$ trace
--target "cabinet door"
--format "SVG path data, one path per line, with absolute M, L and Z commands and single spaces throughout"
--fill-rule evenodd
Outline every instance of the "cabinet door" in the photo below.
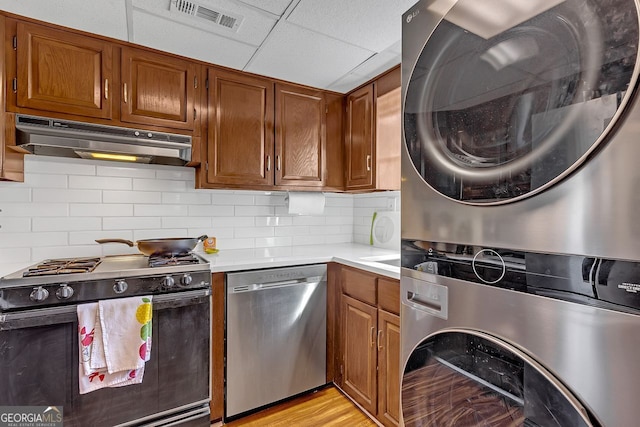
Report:
M 375 120 L 376 132 L 375 140 L 376 152 L 375 174 L 376 178 L 376 190 L 400 190 L 400 180 L 401 174 L 400 170 L 401 144 L 402 135 L 401 126 L 401 82 L 400 69 L 397 68 L 376 80 Z
M 321 92 L 284 84 L 276 84 L 276 176 L 276 185 L 322 186 L 324 182 L 325 130 L 326 109 L 324 96 Z
M 111 118 L 111 98 L 108 85 L 112 82 L 112 48 L 109 42 L 19 21 L 17 28 L 17 105 L 23 107 L 100 118 Z
M 347 99 L 347 125 L 345 141 L 346 145 L 347 178 L 346 183 L 347 190 L 358 189 L 368 189 L 373 188 L 374 181 L 373 166 L 375 162 L 374 153 L 374 106 L 374 89 L 372 83 L 350 94 Z
M 198 84 L 196 76 L 196 64 L 185 60 L 130 48 L 123 48 L 121 60 L 122 80 L 123 88 L 121 106 L 121 120 L 126 122 L 155 125 L 183 129 L 193 129 L 196 112 L 194 104 L 195 90 Z
M 400 317 L 382 310 L 378 310 L 378 316 L 378 413 L 377 418 L 386 426 L 399 426 L 400 399 Z
M 376 397 L 377 393 L 376 364 L 377 357 L 376 344 L 377 318 L 377 309 L 374 307 L 344 295 L 342 300 L 343 344 L 343 389 L 348 394 L 365 409 L 372 414 L 376 413 L 377 402 Z
M 208 161 L 207 182 L 215 184 L 273 185 L 274 147 L 273 138 L 273 99 L 274 93 L 273 82 L 269 80 L 210 68 L 208 76 L 209 85 L 208 100 L 208 136 L 207 157 Z

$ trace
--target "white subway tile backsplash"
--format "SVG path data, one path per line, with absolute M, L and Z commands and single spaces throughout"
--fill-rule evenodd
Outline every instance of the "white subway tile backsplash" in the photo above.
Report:
M 357 195 L 325 192 L 326 203 L 323 215 L 306 216 L 290 215 L 285 205 L 286 191 L 207 190 L 194 188 L 194 168 L 132 164 L 76 159 L 26 156 L 25 183 L 0 183 L 0 265 L 27 261 L 40 262 L 44 257 L 136 253 L 137 249 L 120 244 L 98 245 L 93 241 L 97 238 L 126 238 L 132 240 L 172 237 L 195 237 L 205 234 L 218 238 L 218 247 L 224 250 L 259 249 L 267 251 L 286 251 L 293 246 L 358 241 L 367 244 L 373 212 L 387 209 L 389 198 L 395 197 L 399 209 L 399 192 L 391 192 Z M 5 261 L 2 256 L 13 250 L 18 254 Z
M 15 248 L 6 248 L 0 249 L 0 264 L 11 263 L 27 263 L 31 261 L 31 249 L 27 247 L 23 247 Z
M 32 188 L 68 188 L 68 175 L 41 174 L 35 174 L 25 174 L 24 184 Z
M 46 217 L 67 216 L 69 212 L 69 205 L 64 203 L 0 203 L 0 217 L 7 217 L 11 216 L 16 217 Z
M 96 230 L 92 231 L 75 231 L 69 232 L 69 245 L 100 245 L 94 241 L 97 239 L 107 239 L 111 238 L 118 239 L 125 239 L 132 240 L 133 234 L 131 230 L 111 230 L 105 231 Z M 108 245 L 116 245 L 123 247 L 123 243 L 108 243 Z
M 183 216 L 179 217 L 162 217 L 162 228 L 184 228 L 182 227 L 191 228 L 210 228 L 212 223 L 212 217 L 186 217 Z
M 48 259 L 70 258 L 85 257 L 97 257 L 103 255 L 102 248 L 96 244 L 94 245 L 68 246 L 45 247 L 39 248 L 34 248 L 32 256 L 35 262 L 39 262 Z
M 148 167 L 143 167 L 143 165 L 110 166 L 97 166 L 97 175 L 100 176 L 121 177 L 140 178 L 150 178 L 152 179 L 156 177 L 156 172 L 154 168 Z
M 135 204 L 134 207 L 134 216 L 188 216 L 188 207 L 181 205 L 172 205 L 152 204 L 148 205 L 144 204 Z
M 31 221 L 32 221 L 30 217 L 4 217 L 0 216 L 0 233 L 17 232 L 27 232 L 31 231 Z
M 274 216 L 274 207 L 268 206 L 235 206 L 234 212 L 236 216 Z
M 51 218 L 32 218 L 32 229 L 34 232 L 43 231 L 75 231 L 96 230 L 100 230 L 102 225 L 102 218 L 96 217 L 55 217 Z
M 245 195 L 230 193 L 222 194 L 216 193 L 212 195 L 212 205 L 230 205 L 234 206 L 245 205 L 255 205 L 255 196 L 251 195 Z
M 0 187 L 0 206 L 5 203 L 10 202 L 31 202 L 31 188 L 27 187 L 13 187 Z
M 151 204 L 155 203 L 159 204 L 162 203 L 162 192 L 133 191 L 116 191 L 106 190 L 102 192 L 103 196 L 103 203 L 136 203 Z
M 133 178 L 133 190 L 140 191 L 163 191 L 172 192 L 178 191 L 180 192 L 185 191 L 189 188 L 193 188 L 193 186 L 187 187 L 187 182 L 179 180 L 155 179 L 143 179 Z
M 25 174 L 34 173 L 73 175 L 96 175 L 96 162 L 87 161 L 83 159 L 59 158 L 52 159 L 52 158 L 29 155 L 25 157 Z
M 184 193 L 162 193 L 162 203 L 165 204 L 203 205 L 211 205 L 211 195 L 205 192 L 186 192 Z
M 189 205 L 188 208 L 189 216 L 202 216 L 223 217 L 234 216 L 235 209 L 233 205 L 227 206 L 203 205 Z
M 235 231 L 234 236 L 239 238 L 258 237 L 269 237 L 274 236 L 274 227 L 248 227 L 246 228 L 236 228 Z
M 66 232 L 17 232 L 15 233 L 3 233 L 0 236 L 0 248 L 40 247 L 45 246 L 53 246 L 68 245 L 68 236 Z
M 64 202 L 68 203 L 73 202 L 88 202 L 101 203 L 101 193 L 98 191 L 82 189 L 57 189 L 55 190 L 49 189 L 38 188 L 33 190 L 33 202 L 50 202 L 54 203 L 59 202 Z
M 117 177 L 91 176 L 69 176 L 69 188 L 92 189 L 117 190 L 132 190 L 132 179 L 130 178 Z
M 160 217 L 106 217 L 102 219 L 102 230 L 127 230 L 150 229 L 155 229 L 162 228 L 162 221 Z
M 133 216 L 133 204 L 111 204 L 89 203 L 73 203 L 69 205 L 69 212 L 70 216 L 87 216 L 96 217 L 94 216 L 109 217 L 113 216 L 117 217 L 128 216 Z
M 191 168 L 180 168 L 176 167 L 160 166 L 156 171 L 156 178 L 160 179 L 169 180 L 195 181 L 195 169 Z
M 255 217 L 255 226 L 291 226 L 293 223 L 292 217 L 280 216 L 276 216 L 272 217 Z
M 292 237 L 261 237 L 255 239 L 255 247 L 258 248 L 270 247 L 291 246 L 294 239 Z

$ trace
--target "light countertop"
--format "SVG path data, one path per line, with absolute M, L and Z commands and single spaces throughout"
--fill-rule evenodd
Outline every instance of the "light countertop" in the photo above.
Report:
M 386 260 L 399 258 L 399 251 L 379 248 L 367 245 L 352 243 L 345 244 L 313 245 L 252 249 L 221 250 L 216 254 L 208 254 L 201 252 L 196 253 L 210 262 L 211 272 L 227 272 L 243 270 L 271 268 L 317 263 L 336 262 L 396 279 L 400 279 L 400 267 L 377 262 Z

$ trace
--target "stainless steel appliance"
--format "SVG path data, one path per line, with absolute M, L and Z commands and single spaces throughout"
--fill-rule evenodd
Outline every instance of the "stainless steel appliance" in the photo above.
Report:
M 402 236 L 417 240 L 493 246 L 542 252 L 574 254 L 632 260 L 640 259 L 639 228 L 635 213 L 640 210 L 640 199 L 635 195 L 640 173 L 638 166 L 640 130 L 640 103 L 636 95 L 638 76 L 639 17 L 637 0 L 538 0 L 525 3 L 507 0 L 421 0 L 403 16 L 402 85 L 404 147 L 402 162 Z
M 16 143 L 34 154 L 64 157 L 76 157 L 93 159 L 176 165 L 183 165 L 191 161 L 192 141 L 190 136 L 136 129 L 125 128 L 18 114 L 16 118 Z
M 48 260 L 0 279 L 0 374 L 4 381 L 0 391 L 0 401 L 3 406 L 44 405 L 58 405 L 63 407 L 65 426 L 103 425 L 163 425 L 208 426 L 210 391 L 210 268 L 207 262 L 191 253 L 176 257 L 148 257 L 141 255 L 108 256 L 101 258 L 87 258 Z M 143 383 L 117 388 L 106 388 L 79 395 L 77 304 L 136 295 L 153 295 L 152 342 L 151 359 L 146 363 Z
M 529 426 L 623 426 L 637 424 L 636 396 L 640 393 L 640 373 L 634 367 L 640 342 L 640 298 L 636 290 L 640 288 L 640 263 L 589 257 L 522 252 L 499 248 L 404 240 L 402 249 L 401 314 L 403 373 L 401 399 L 405 426 L 471 425 L 484 426 L 520 425 Z
M 241 272 L 227 274 L 226 351 L 226 404 L 225 417 L 230 418 L 306 391 L 322 386 L 327 383 L 326 372 L 326 264 Z
M 637 411 L 632 397 L 640 393 L 640 375 L 631 367 L 640 341 L 634 331 L 640 327 L 640 267 L 640 242 L 635 212 L 640 208 L 635 189 L 640 173 L 637 168 L 640 109 L 637 96 L 639 28 L 639 3 L 634 0 L 546 0 L 521 2 L 505 0 L 421 0 L 403 15 L 402 69 L 403 145 L 402 160 L 401 336 L 403 372 L 401 402 L 404 425 L 470 425 L 619 426 L 636 424 Z

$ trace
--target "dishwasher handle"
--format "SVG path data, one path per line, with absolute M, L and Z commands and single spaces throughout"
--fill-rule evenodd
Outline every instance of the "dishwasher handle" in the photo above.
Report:
M 269 289 L 312 284 L 317 284 L 327 280 L 324 276 L 314 276 L 300 279 L 287 280 L 281 281 L 243 285 L 235 286 L 229 289 L 230 293 L 252 292 Z

